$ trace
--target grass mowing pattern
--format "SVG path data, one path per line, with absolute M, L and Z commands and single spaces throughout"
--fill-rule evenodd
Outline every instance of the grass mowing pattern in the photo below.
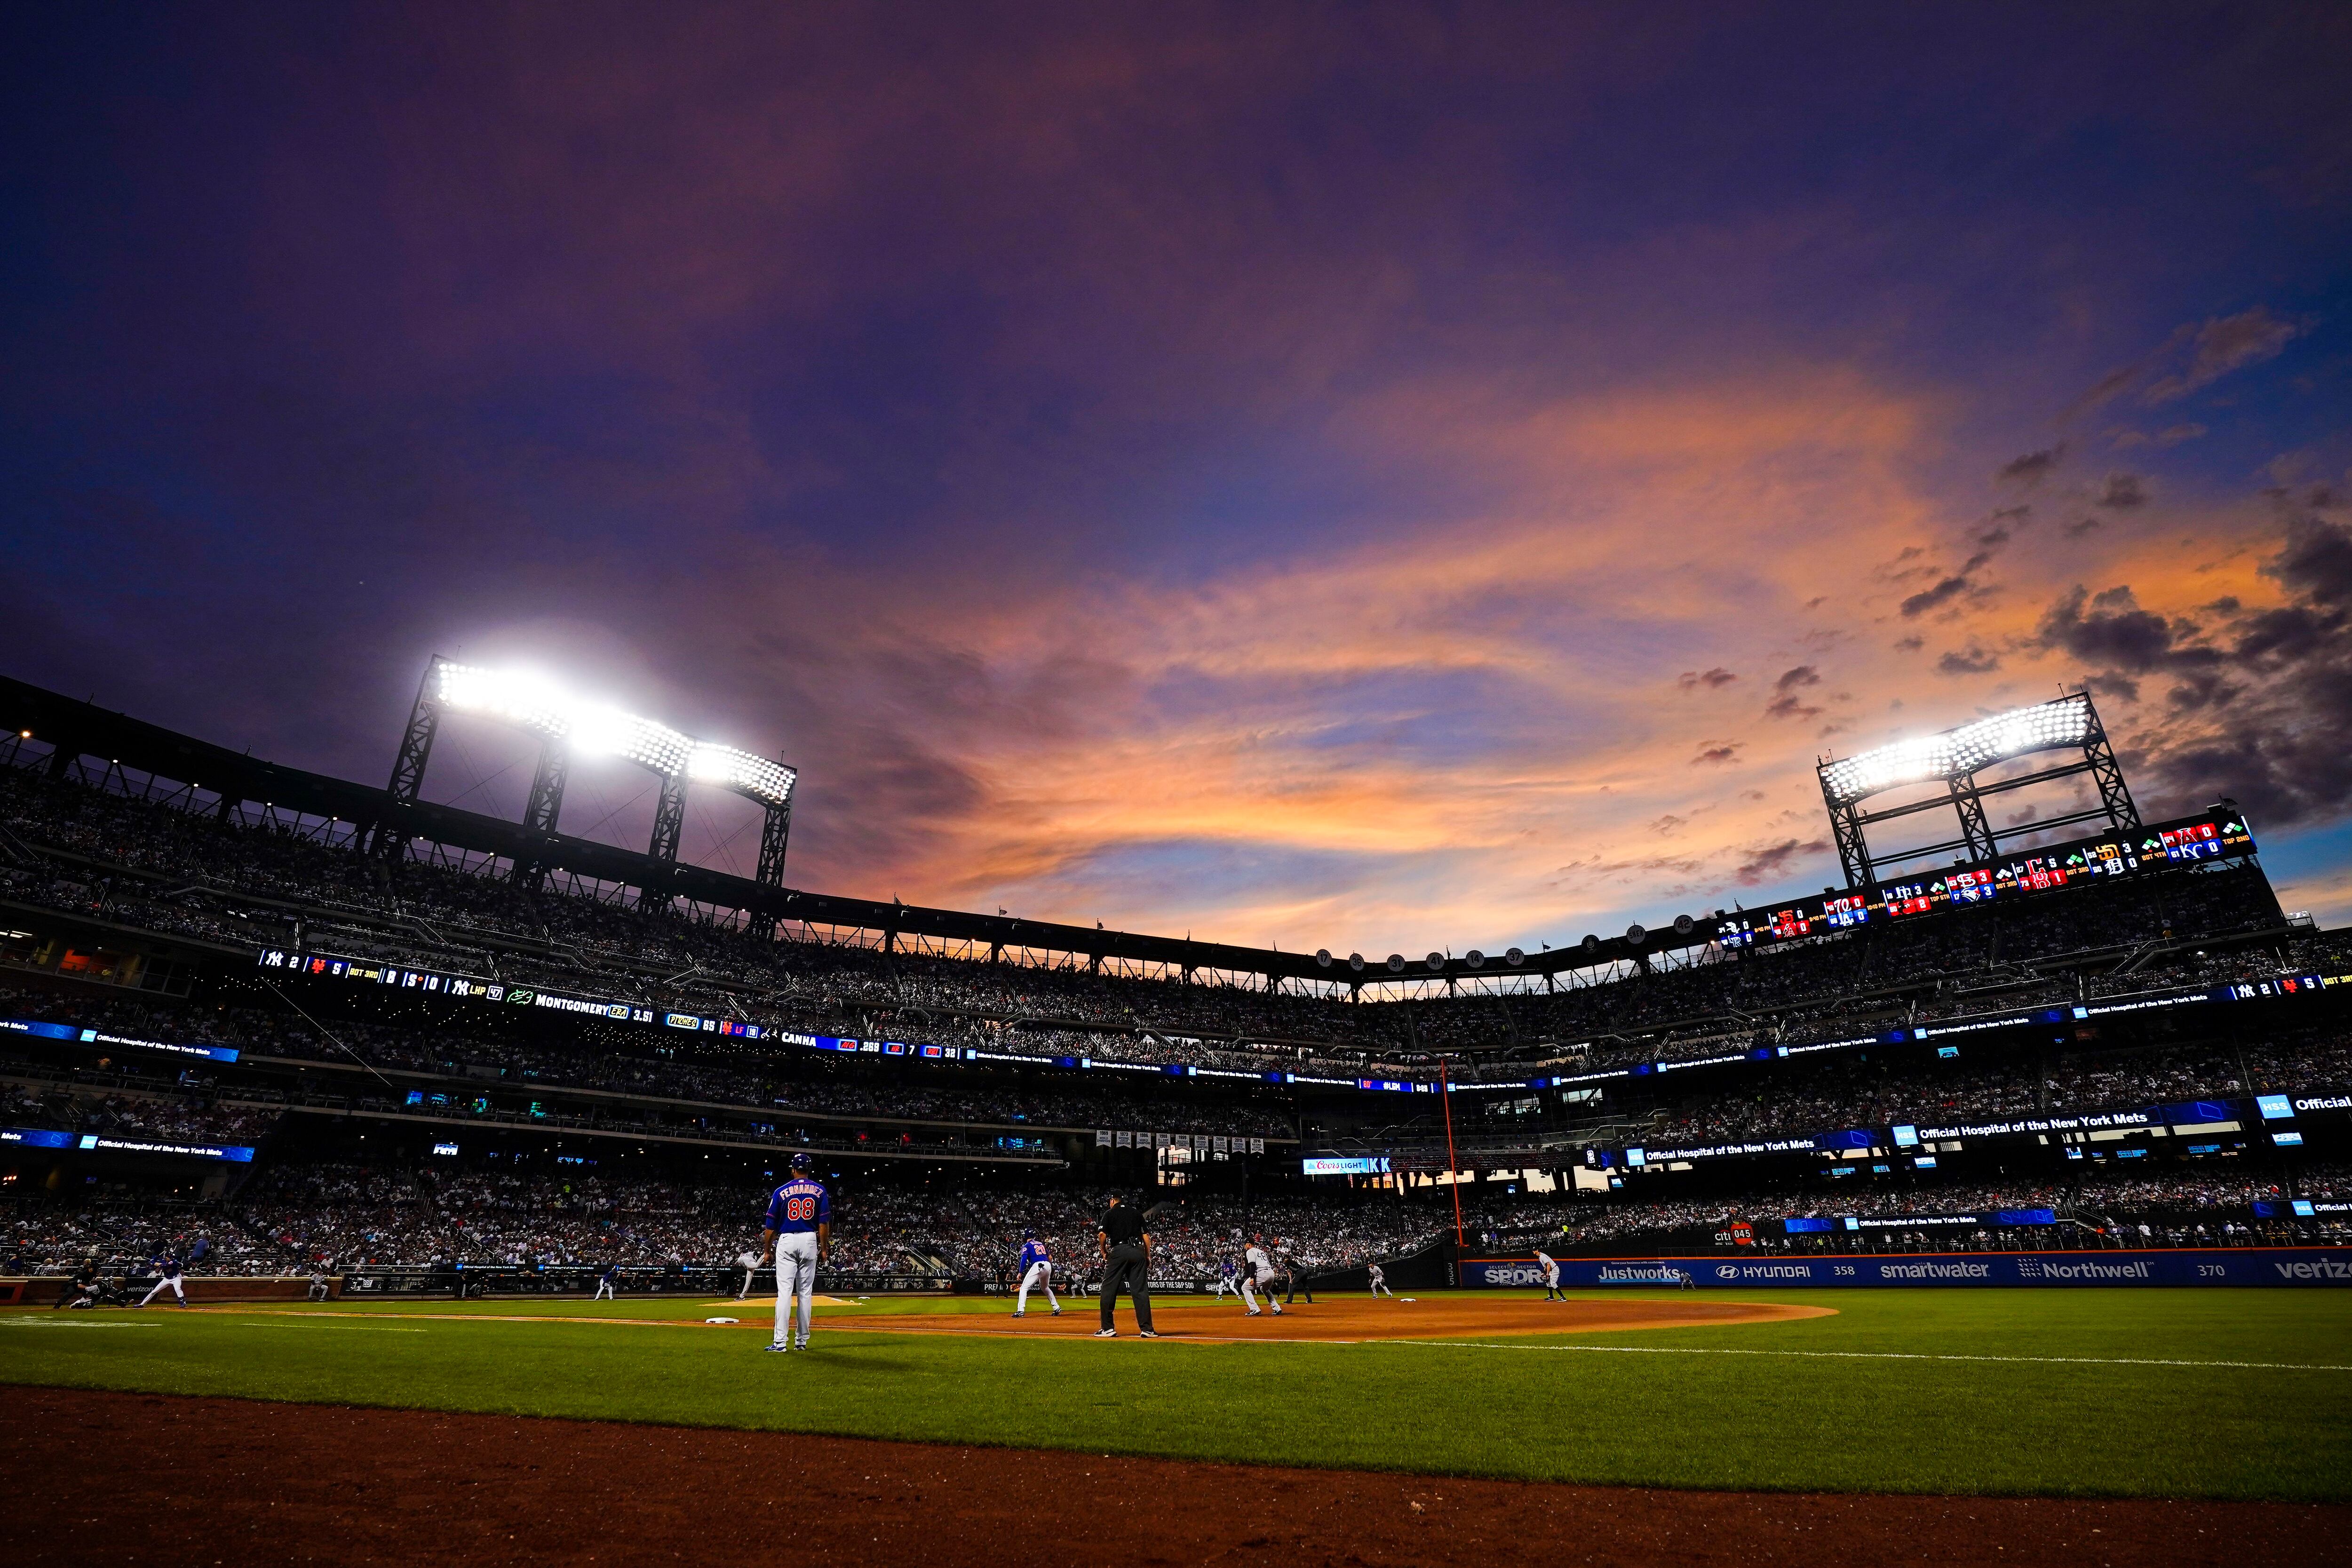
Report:
M 883 1300 L 826 1310 L 808 1357 L 762 1355 L 763 1333 L 598 1323 L 596 1318 L 765 1317 L 765 1304 L 663 1301 L 367 1304 L 367 1319 L 336 1308 L 268 1313 L 0 1313 L 0 1381 L 1144 1454 L 1180 1458 L 1675 1487 L 2352 1500 L 2352 1300 L 2323 1289 L 1742 1292 L 1741 1299 L 1835 1306 L 1838 1316 L 1750 1326 L 1496 1340 L 1475 1348 L 1402 1343 L 1159 1344 L 855 1332 L 860 1312 L 1004 1310 L 1002 1302 Z M 1547 1343 L 1817 1353 L 1796 1356 L 1531 1352 Z M 1879 1360 L 1880 1355 L 2081 1358 L 2070 1361 Z M 448 1313 L 562 1321 L 446 1321 Z

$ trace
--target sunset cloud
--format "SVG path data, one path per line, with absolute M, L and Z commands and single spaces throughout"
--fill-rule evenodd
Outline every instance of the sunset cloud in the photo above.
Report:
M 725 7 L 602 15 L 430 9 L 307 29 L 163 17 L 170 46 L 78 53 L 43 34 L 21 50 L 25 234 L 7 255 L 8 671 L 298 764 L 376 780 L 431 652 L 555 668 L 649 712 L 802 767 L 789 875 L 800 886 L 1340 952 L 1556 942 L 1835 881 L 1814 765 L 2089 681 L 2151 811 L 2237 792 L 2265 826 L 2344 818 L 2347 428 L 2339 415 L 2342 94 L 2296 26 L 2224 25 L 2229 50 L 2182 37 L 2116 67 L 2107 25 L 2050 18 L 2031 52 L 1936 18 L 1905 47 L 1822 16 L 1465 16 L 945 12 L 912 31 L 896 12 Z M 488 732 L 453 731 L 430 787 L 511 813 L 530 762 Z M 641 844 L 651 807 L 637 778 L 584 768 L 564 826 Z M 689 816 L 691 853 L 740 867 L 757 826 L 719 800 Z M 1949 89 L 1923 93 L 1906 47 L 1929 50 Z

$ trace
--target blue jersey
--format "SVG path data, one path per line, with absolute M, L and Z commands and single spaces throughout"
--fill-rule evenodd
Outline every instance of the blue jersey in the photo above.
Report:
M 829 1198 L 822 1185 L 811 1178 L 796 1176 L 773 1190 L 766 1211 L 765 1229 L 780 1234 L 814 1234 L 819 1225 L 829 1223 Z
M 1042 1242 L 1033 1238 L 1025 1241 L 1020 1251 L 1017 1268 L 1024 1274 L 1031 1266 L 1049 1262 L 1047 1250 Z

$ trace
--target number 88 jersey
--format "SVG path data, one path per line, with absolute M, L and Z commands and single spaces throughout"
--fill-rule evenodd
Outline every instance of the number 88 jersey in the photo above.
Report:
M 765 1229 L 780 1234 L 813 1234 L 819 1224 L 829 1224 L 830 1209 L 828 1194 L 820 1184 L 807 1177 L 796 1176 L 773 1190 L 766 1211 Z

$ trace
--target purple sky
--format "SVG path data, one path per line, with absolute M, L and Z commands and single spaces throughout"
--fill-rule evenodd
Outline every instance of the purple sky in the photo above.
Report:
M 27 9 L 9 24 L 0 340 L 6 671 L 291 763 L 379 780 L 427 655 L 536 667 L 688 730 L 800 764 L 792 881 L 806 887 L 1341 952 L 1559 941 L 1835 881 L 1812 761 L 2093 682 L 2148 812 L 2243 800 L 2292 906 L 2352 916 L 2351 430 L 2352 16 L 2340 7 L 1569 8 L 398 7 L 394 8 Z M 511 813 L 529 769 L 512 737 L 453 723 L 429 792 Z M 638 843 L 652 806 L 647 776 L 583 768 L 562 826 Z M 690 819 L 695 858 L 748 867 L 757 831 L 723 801 Z

